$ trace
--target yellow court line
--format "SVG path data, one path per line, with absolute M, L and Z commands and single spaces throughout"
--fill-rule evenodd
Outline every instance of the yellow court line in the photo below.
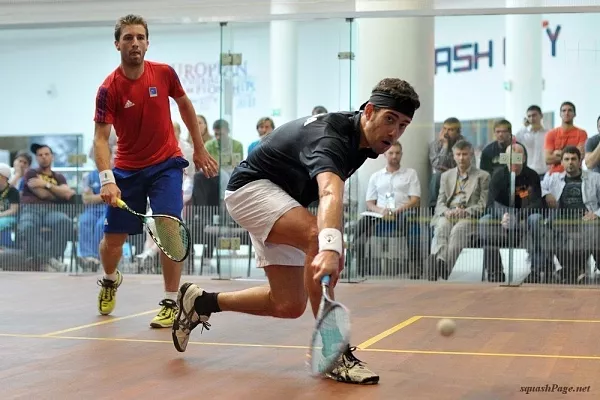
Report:
M 583 323 L 600 323 L 600 320 L 590 320 L 568 319 L 549 319 L 527 318 L 520 318 L 498 317 L 479 317 L 457 316 L 423 316 L 420 318 L 429 319 L 445 319 L 468 320 L 486 320 L 509 321 L 539 322 L 560 322 Z
M 103 321 L 74 327 L 58 331 L 56 331 L 44 334 L 41 336 L 53 336 L 75 331 L 97 326 L 108 324 L 128 319 L 134 318 L 145 315 L 158 312 L 161 309 L 155 309 L 135 314 L 119 317 L 107 319 Z
M 0 333 L 0 337 L 29 338 L 54 339 L 73 340 L 101 341 L 116 342 L 147 343 L 172 344 L 172 340 L 143 339 L 123 338 L 91 337 L 67 336 L 50 336 L 46 334 L 41 335 L 19 334 L 12 334 Z M 199 342 L 189 341 L 188 345 L 224 346 L 227 347 L 245 347 L 266 348 L 289 349 L 309 349 L 309 346 L 282 345 L 268 344 L 235 343 Z
M 4 337 L 23 338 L 45 338 L 46 336 L 39 334 L 16 334 L 4 333 L 0 333 L 0 337 Z
M 187 345 L 225 346 L 223 347 L 245 347 L 268 348 L 291 349 L 308 349 L 309 346 L 282 345 L 268 344 L 235 343 L 200 342 L 195 342 L 191 341 Z M 139 339 L 119 338 L 78 337 L 60 336 L 54 336 L 55 338 L 75 340 L 84 340 L 107 341 L 123 342 L 144 343 L 158 343 L 165 344 L 163 343 L 173 344 L 172 340 Z
M 409 354 L 444 355 L 477 356 L 490 357 L 538 358 L 551 359 L 594 360 L 600 360 L 600 356 L 566 355 L 535 354 L 515 353 L 496 353 L 474 352 L 446 351 L 410 350 L 388 349 L 381 349 L 367 348 L 360 351 L 382 353 Z M 0 334 L 0 337 L 31 338 L 73 340 L 102 341 L 114 342 L 147 343 L 172 344 L 172 341 L 168 340 L 137 339 L 121 338 L 76 337 L 66 336 L 53 336 L 39 335 L 17 334 Z M 187 343 L 193 345 L 257 348 L 286 349 L 300 349 L 305 350 L 309 348 L 308 346 L 280 345 L 270 344 L 228 343 L 200 342 L 191 342 Z
M 412 324 L 422 318 L 421 316 L 414 316 L 381 333 L 359 344 L 356 348 L 363 350 L 398 331 Z
M 557 355 L 541 354 L 511 353 L 495 353 L 473 352 L 447 351 L 408 350 L 383 349 L 370 349 L 364 350 L 370 352 L 393 353 L 418 354 L 441 355 L 452 355 L 475 356 L 500 357 L 529 358 L 541 358 L 564 359 L 587 360 L 600 360 L 600 356 Z

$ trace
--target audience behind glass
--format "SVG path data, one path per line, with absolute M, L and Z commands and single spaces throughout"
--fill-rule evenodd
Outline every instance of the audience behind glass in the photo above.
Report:
M 421 184 L 416 170 L 401 165 L 403 151 L 401 143 L 394 144 L 384 156 L 388 164 L 369 178 L 365 199 L 354 199 L 367 211 L 360 215 L 350 215 L 356 222 L 347 226 L 348 250 L 356 257 L 359 276 L 381 274 L 380 256 L 369 250 L 374 240 L 383 238 L 393 244 L 405 240 L 409 268 L 401 270 L 397 266 L 392 269 L 392 276 L 405 272 L 412 279 L 451 279 L 457 261 L 465 248 L 483 249 L 483 278 L 491 282 L 505 282 L 507 267 L 501 255 L 501 248 L 525 249 L 531 270 L 524 282 L 582 283 L 589 279 L 588 259 L 600 257 L 598 223 L 600 212 L 600 134 L 588 137 L 587 132 L 574 124 L 576 109 L 572 102 L 566 101 L 560 105 L 561 125 L 553 129 L 545 127 L 540 106 L 532 105 L 525 110 L 523 124 L 514 135 L 511 123 L 503 118 L 493 123 L 493 140 L 483 146 L 478 166 L 472 142 L 462 134 L 461 121 L 455 117 L 445 119 L 435 140 L 428 142 L 431 171 L 428 178 L 429 204 L 422 203 Z M 100 185 L 96 170 L 83 177 L 82 201 L 85 206 L 79 215 L 71 215 L 52 206 L 71 202 L 75 191 L 67 185 L 63 175 L 52 170 L 53 152 L 47 145 L 33 145 L 29 151 L 19 151 L 15 154 L 12 169 L 0 165 L 0 195 L 4 179 L 12 194 L 2 197 L 4 206 L 0 213 L 0 232 L 15 232 L 14 246 L 24 251 L 24 262 L 36 270 L 59 270 L 64 268 L 63 255 L 68 241 L 76 241 L 78 262 L 95 270 L 99 268 L 98 244 L 102 235 L 105 206 L 98 197 Z M 232 137 L 228 121 L 219 118 L 212 125 L 213 135 L 209 132 L 206 117 L 197 115 L 198 121 L 207 149 L 221 164 L 219 177 L 208 179 L 193 168 L 191 145 L 181 137 L 180 124 L 173 122 L 182 151 L 192 166 L 186 170 L 182 188 L 187 207 L 220 205 L 220 194 L 233 167 L 244 158 L 243 144 Z M 261 117 L 255 126 L 259 139 L 250 144 L 247 154 L 276 128 L 271 117 Z M 215 221 L 201 220 L 186 209 L 183 216 L 190 223 L 210 225 Z M 139 252 L 144 258 L 157 251 L 147 239 Z M 329 112 L 321 105 L 313 107 L 312 115 Z M 32 170 L 32 154 L 36 157 L 37 167 Z M 112 132 L 112 144 L 116 146 L 116 134 Z M 2 244 L 6 246 L 12 241 L 3 239 Z M 345 202 L 350 194 L 346 185 Z M 596 124 L 600 133 L 600 116 Z

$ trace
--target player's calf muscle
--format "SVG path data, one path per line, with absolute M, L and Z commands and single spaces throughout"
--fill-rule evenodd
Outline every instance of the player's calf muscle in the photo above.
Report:
M 104 268 L 105 272 L 109 274 L 114 272 L 117 268 L 117 266 L 122 255 L 122 247 L 127 238 L 127 234 L 111 234 L 105 233 L 103 238 L 100 243 L 99 249 L 101 261 Z

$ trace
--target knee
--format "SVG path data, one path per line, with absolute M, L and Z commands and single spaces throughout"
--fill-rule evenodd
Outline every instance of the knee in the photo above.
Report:
M 119 233 L 118 234 L 112 233 L 105 233 L 103 239 L 102 237 L 101 245 L 108 248 L 117 248 L 120 250 L 127 238 L 127 234 L 123 234 Z
M 479 224 L 481 225 L 485 225 L 489 224 L 492 220 L 492 216 L 491 214 L 487 214 L 483 216 L 479 219 Z
M 63 213 L 57 212 L 58 213 L 53 213 L 49 215 L 48 216 L 44 221 L 45 226 L 59 227 L 63 225 L 71 223 L 72 221 L 67 215 Z
M 275 317 L 289 319 L 295 319 L 299 318 L 304 314 L 306 307 L 307 303 L 305 299 L 304 301 L 289 301 L 281 303 L 276 305 L 275 310 Z
M 20 220 L 17 225 L 17 231 L 20 233 L 26 233 L 32 231 L 35 227 L 33 221 L 29 220 Z
M 532 228 L 540 224 L 542 220 L 542 215 L 540 214 L 532 214 L 534 215 L 530 215 L 527 219 L 527 223 L 530 228 Z

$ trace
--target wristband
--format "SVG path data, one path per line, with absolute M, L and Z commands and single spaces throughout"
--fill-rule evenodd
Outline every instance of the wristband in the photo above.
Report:
M 101 186 L 103 186 L 110 183 L 116 183 L 112 170 L 105 170 L 100 172 L 100 178 Z
M 339 230 L 332 228 L 325 228 L 320 231 L 318 237 L 319 247 L 319 251 L 330 250 L 337 252 L 341 257 L 343 254 L 343 238 L 342 234 Z

